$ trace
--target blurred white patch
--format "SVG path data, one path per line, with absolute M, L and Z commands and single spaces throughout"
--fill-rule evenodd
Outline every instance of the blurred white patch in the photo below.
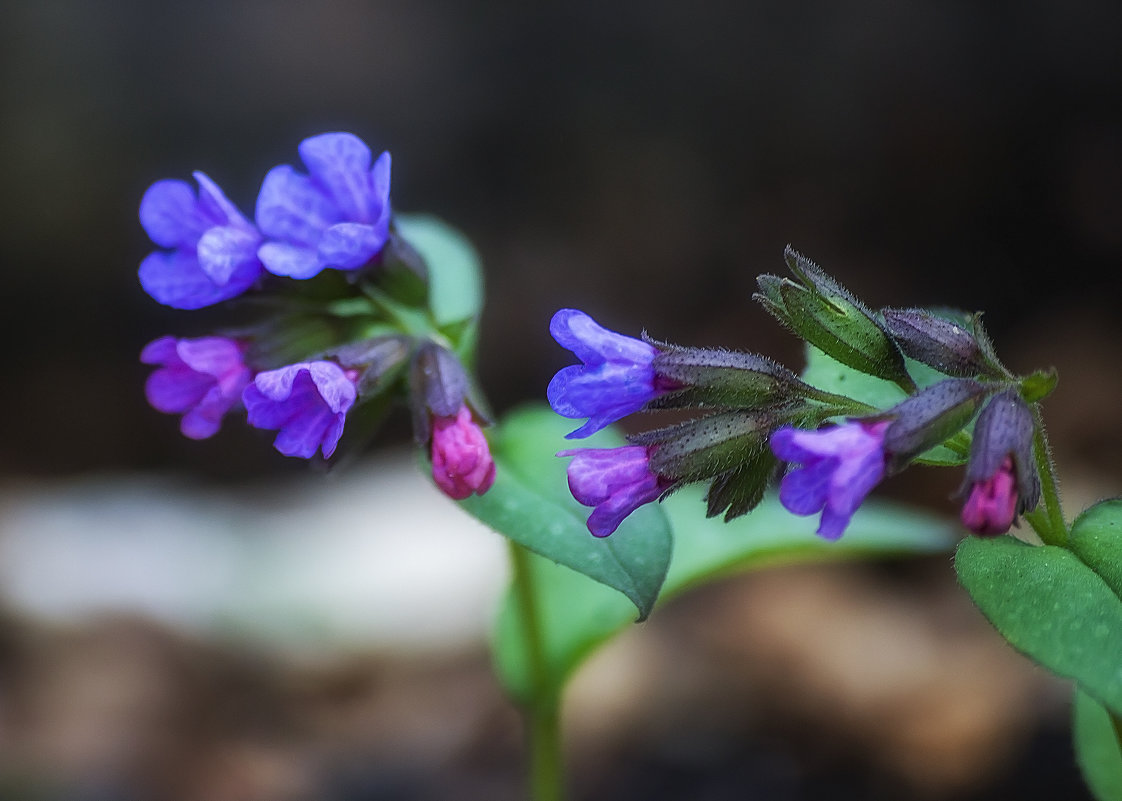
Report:
M 333 477 L 314 475 L 281 487 L 202 491 L 165 480 L 124 476 L 9 489 L 0 493 L 0 595 L 17 610 L 61 623 L 103 613 L 137 613 L 193 632 L 237 637 L 311 653 L 324 649 L 379 647 L 413 650 L 457 648 L 484 642 L 506 579 L 504 540 L 468 516 L 419 474 L 411 452 L 378 457 Z

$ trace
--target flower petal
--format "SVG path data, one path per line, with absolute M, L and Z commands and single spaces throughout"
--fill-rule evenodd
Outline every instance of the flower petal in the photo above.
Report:
M 203 232 L 213 224 L 200 212 L 194 190 L 183 180 L 162 180 L 155 183 L 145 192 L 140 205 L 139 215 L 141 224 L 154 243 L 162 247 L 192 249 Z
M 371 161 L 371 150 L 357 137 L 348 133 L 328 133 L 305 139 L 299 146 L 299 152 L 313 179 L 323 186 L 337 205 L 345 219 L 363 223 L 373 223 L 381 209 L 375 207 L 370 169 Z
M 265 177 L 257 199 L 255 216 L 258 227 L 267 237 L 306 247 L 315 247 L 323 230 L 329 226 L 343 219 L 339 209 L 325 191 L 308 177 L 297 172 L 290 165 L 282 165 L 272 169 Z
M 243 292 L 249 285 L 242 282 L 232 280 L 224 286 L 216 285 L 201 268 L 194 252 L 178 250 L 171 252 L 154 252 L 144 259 L 138 273 L 141 285 L 149 295 L 162 304 L 175 308 L 189 310 L 201 308 L 235 297 Z
M 255 280 L 262 270 L 257 255 L 257 250 L 260 240 L 255 231 L 232 226 L 221 226 L 208 229 L 200 238 L 197 245 L 197 256 L 201 269 L 216 285 L 223 286 L 229 283 L 236 271 L 242 279 L 251 274 Z
M 780 499 L 783 506 L 793 513 L 800 515 L 808 515 L 816 513 L 823 508 L 827 500 L 831 476 L 838 464 L 838 460 L 832 458 L 813 462 L 804 467 L 789 472 L 783 477 L 780 487 Z
M 323 266 L 348 270 L 362 267 L 381 251 L 386 242 L 388 231 L 380 232 L 373 226 L 365 224 L 348 222 L 334 224 L 325 230 L 319 242 L 317 250 L 319 261 Z
M 289 277 L 302 280 L 316 276 L 323 268 L 315 249 L 277 242 L 266 242 L 258 248 L 257 255 L 266 270 L 275 275 Z
M 231 203 L 221 189 L 204 173 L 196 170 L 193 175 L 199 186 L 198 203 L 200 213 L 210 220 L 212 225 L 231 225 L 245 229 L 252 230 L 252 226 L 232 202 Z

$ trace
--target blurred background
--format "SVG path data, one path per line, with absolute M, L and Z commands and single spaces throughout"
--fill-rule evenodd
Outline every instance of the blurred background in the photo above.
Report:
M 161 334 L 202 335 L 217 317 L 159 307 L 138 288 L 135 269 L 150 247 L 135 213 L 149 183 L 202 168 L 248 213 L 267 168 L 296 160 L 300 138 L 345 129 L 394 154 L 394 207 L 436 213 L 464 230 L 481 251 L 489 282 L 480 359 L 481 380 L 498 410 L 542 397 L 550 375 L 568 360 L 546 333 L 554 309 L 578 306 L 615 330 L 688 344 L 754 349 L 798 367 L 799 347 L 750 300 L 756 274 L 781 271 L 785 243 L 814 258 L 871 305 L 943 305 L 983 310 L 999 351 L 1015 371 L 1057 365 L 1062 381 L 1046 408 L 1070 513 L 1122 483 L 1118 298 L 1122 283 L 1122 6 L 1109 0 L 1009 3 L 787 2 L 251 2 L 159 3 L 8 0 L 0 4 L 0 249 L 8 364 L 0 417 L 0 799 L 515 799 L 521 797 L 519 721 L 489 676 L 484 638 L 504 577 L 502 545 L 413 475 L 404 415 L 367 462 L 325 477 L 272 451 L 269 435 L 232 422 L 210 442 L 191 442 L 143 401 L 140 347 Z M 725 582 L 671 604 L 598 656 L 579 677 L 568 708 L 574 798 L 1026 798 L 1083 797 L 1066 734 L 1067 690 L 1003 647 L 957 589 L 946 557 L 890 565 L 789 569 Z M 955 471 L 911 471 L 885 484 L 883 494 L 951 513 Z

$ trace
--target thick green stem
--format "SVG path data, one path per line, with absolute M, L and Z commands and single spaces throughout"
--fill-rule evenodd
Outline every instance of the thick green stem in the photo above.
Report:
M 1037 533 L 1045 544 L 1065 547 L 1068 539 L 1068 531 L 1063 514 L 1054 463 L 1038 405 L 1033 407 L 1035 426 L 1033 445 L 1034 456 L 1041 483 L 1041 507 L 1031 512 L 1025 514 L 1025 518 Z
M 524 704 L 530 755 L 530 798 L 534 801 L 559 801 L 563 798 L 562 779 L 562 761 L 560 727 L 559 692 L 550 679 L 545 652 L 543 623 L 533 586 L 533 578 L 529 552 L 513 541 L 508 541 L 512 567 L 514 591 L 523 630 L 523 639 L 532 678 L 532 695 Z

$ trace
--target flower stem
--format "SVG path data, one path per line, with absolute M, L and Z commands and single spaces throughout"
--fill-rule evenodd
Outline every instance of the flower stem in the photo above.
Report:
M 1054 461 L 1044 428 L 1039 406 L 1033 405 L 1035 428 L 1033 442 L 1033 452 L 1042 486 L 1042 508 L 1026 513 L 1025 517 L 1044 543 L 1049 545 L 1066 546 L 1068 538 L 1068 530 L 1064 518 L 1059 493 Z
M 530 757 L 530 798 L 534 801 L 560 801 L 563 797 L 559 697 L 559 691 L 550 680 L 544 646 L 544 632 L 540 609 L 534 590 L 532 569 L 529 552 L 517 543 L 508 540 L 512 567 L 514 592 L 522 627 L 523 640 L 532 679 L 531 695 L 524 702 Z

